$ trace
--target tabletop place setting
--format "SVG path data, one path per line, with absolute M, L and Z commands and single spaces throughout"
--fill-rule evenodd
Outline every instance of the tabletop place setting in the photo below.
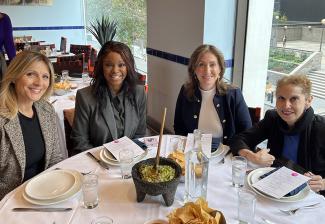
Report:
M 126 136 L 79 154 L 60 163 L 57 168 L 47 170 L 31 179 L 15 191 L 0 206 L 0 216 L 9 208 L 12 213 L 20 214 L 20 218 L 32 214 L 36 214 L 46 221 L 46 214 L 55 214 L 56 223 L 88 223 L 108 223 L 131 223 L 147 224 L 210 223 L 214 224 L 235 223 L 251 223 L 264 224 L 295 223 L 315 217 L 325 207 L 325 199 L 311 191 L 307 183 L 310 179 L 286 167 L 260 167 L 254 166 L 243 157 L 229 155 L 229 147 L 223 144 L 219 139 L 215 139 L 210 135 L 197 130 L 187 136 L 169 135 L 163 135 L 166 112 L 165 108 L 162 118 L 162 123 L 159 136 L 152 136 L 134 140 Z M 82 173 L 70 168 L 76 163 L 80 163 L 75 169 L 92 170 L 92 172 Z M 138 212 L 143 212 L 144 216 L 133 216 Z M 15 223 L 15 216 L 10 216 L 11 223 Z M 304 214 L 313 216 L 307 218 Z M 151 212 L 145 213 L 146 209 Z

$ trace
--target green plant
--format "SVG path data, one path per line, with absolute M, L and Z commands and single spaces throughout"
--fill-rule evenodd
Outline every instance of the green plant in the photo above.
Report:
M 117 23 L 113 20 L 114 21 L 110 21 L 109 17 L 103 15 L 101 19 L 97 19 L 93 22 L 90 23 L 91 25 L 87 27 L 87 29 L 97 40 L 102 47 L 106 42 L 113 40 L 114 37 L 116 33 L 117 27 Z

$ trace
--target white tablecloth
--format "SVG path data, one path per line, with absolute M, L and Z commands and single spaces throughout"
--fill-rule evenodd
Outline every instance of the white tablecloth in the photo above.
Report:
M 66 160 L 58 164 L 53 168 L 57 167 L 71 169 L 75 169 L 79 171 L 92 171 L 99 176 L 99 195 L 100 199 L 99 206 L 93 209 L 86 209 L 81 206 L 80 193 L 66 202 L 56 205 L 58 207 L 72 207 L 73 211 L 62 213 L 55 212 L 51 213 L 31 213 L 25 212 L 15 213 L 10 210 L 15 207 L 34 206 L 28 203 L 23 199 L 21 194 L 23 186 L 19 187 L 4 198 L 0 203 L 0 214 L 1 220 L 5 220 L 5 223 L 47 223 L 51 224 L 55 221 L 56 224 L 89 224 L 94 217 L 103 216 L 108 216 L 114 219 L 114 224 L 142 224 L 149 220 L 158 218 L 167 219 L 166 215 L 176 208 L 182 206 L 184 193 L 184 183 L 180 183 L 177 190 L 174 203 L 171 207 L 165 207 L 163 201 L 162 196 L 147 196 L 143 202 L 139 203 L 136 202 L 136 193 L 132 179 L 122 180 L 119 167 L 113 167 L 108 171 L 103 169 L 95 162 L 82 153 Z M 257 195 L 256 216 L 256 223 L 266 223 L 261 220 L 261 216 L 278 224 L 298 224 L 322 223 L 325 206 L 325 201 L 323 197 L 310 191 L 310 194 L 302 201 L 294 203 L 287 203 L 275 202 Z M 210 161 L 208 189 L 207 199 L 210 207 L 222 211 L 226 219 L 228 224 L 239 223 L 236 219 L 237 213 L 237 196 L 236 189 L 231 186 L 231 173 L 230 156 L 228 156 L 224 164 L 217 163 L 216 161 Z M 308 209 L 302 210 L 291 216 L 286 215 L 277 210 L 280 208 L 286 209 L 292 207 L 313 203 L 320 202 L 320 206 L 313 209 Z M 161 150 L 162 155 L 166 155 L 169 147 L 165 147 L 168 136 L 164 136 L 164 140 Z M 155 149 L 151 149 L 147 157 L 151 157 L 155 155 Z M 90 149 L 95 155 L 99 153 L 100 148 Z

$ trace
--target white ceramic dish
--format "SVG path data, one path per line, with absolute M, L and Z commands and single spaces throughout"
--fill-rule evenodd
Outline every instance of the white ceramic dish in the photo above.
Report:
M 220 143 L 220 144 L 216 151 L 215 151 L 211 153 L 211 157 L 217 157 L 223 154 L 225 150 L 225 145 L 224 145 Z
M 69 91 L 70 90 L 60 89 L 54 89 L 54 93 L 55 95 L 60 96 L 67 94 Z
M 51 200 L 62 196 L 66 194 L 71 190 L 75 183 L 75 176 L 71 172 L 67 172 L 64 170 L 54 170 L 47 172 L 43 173 L 31 179 L 26 185 L 25 189 L 25 193 L 31 198 L 38 200 Z
M 24 199 L 32 204 L 39 205 L 48 205 L 57 204 L 67 200 L 79 192 L 81 188 L 82 181 L 82 177 L 80 173 L 74 170 L 65 170 L 63 171 L 71 173 L 74 177 L 75 179 L 75 183 L 69 192 L 59 197 L 49 200 L 40 200 L 34 199 L 30 197 L 23 191 L 22 195 Z
M 155 220 L 150 220 L 144 223 L 145 224 L 168 224 L 168 221 L 161 219 L 153 219 Z
M 274 169 L 276 169 L 272 167 L 268 167 L 264 168 L 259 168 L 254 170 L 248 174 L 247 178 L 247 182 L 250 188 L 258 194 L 264 197 L 274 201 L 283 202 L 296 202 L 302 200 L 309 194 L 310 190 L 310 188 L 308 184 L 305 188 L 295 195 L 286 197 L 283 197 L 279 199 L 273 197 L 263 193 L 252 186 L 253 184 L 259 180 L 259 177 L 268 172 Z

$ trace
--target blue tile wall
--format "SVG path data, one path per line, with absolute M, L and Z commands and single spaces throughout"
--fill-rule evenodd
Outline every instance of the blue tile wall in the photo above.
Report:
M 170 53 L 150 48 L 146 48 L 147 54 L 157 57 L 167 60 L 177 63 L 185 65 L 188 65 L 189 62 L 189 58 L 188 58 Z M 225 60 L 226 68 L 230 68 L 233 67 L 233 59 L 227 59 L 229 60 Z
M 15 31 L 19 31 L 34 30 L 62 30 L 79 29 L 84 29 L 84 26 L 51 26 L 47 27 L 13 27 L 14 32 Z

